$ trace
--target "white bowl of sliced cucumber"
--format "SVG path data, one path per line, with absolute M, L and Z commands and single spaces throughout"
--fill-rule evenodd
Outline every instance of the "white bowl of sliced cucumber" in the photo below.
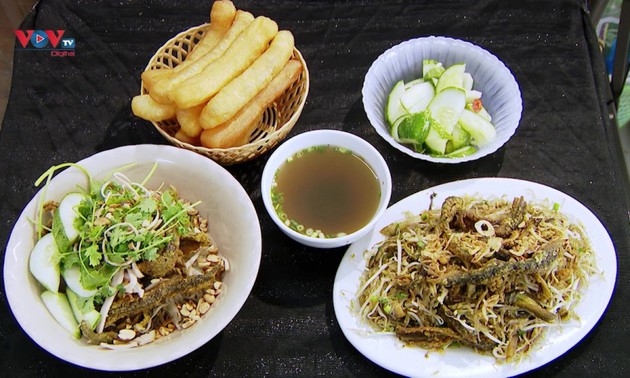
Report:
M 506 143 L 516 131 L 520 121 L 522 110 L 522 101 L 519 86 L 511 72 L 497 57 L 480 47 L 466 41 L 445 37 L 430 36 L 406 41 L 387 50 L 375 61 L 367 72 L 362 90 L 364 108 L 370 122 L 378 133 L 395 148 L 413 157 L 433 162 L 450 164 L 474 160 L 494 153 Z

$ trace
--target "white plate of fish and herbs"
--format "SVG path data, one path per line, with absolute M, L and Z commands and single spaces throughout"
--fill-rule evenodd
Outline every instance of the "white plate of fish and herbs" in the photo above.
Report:
M 448 183 L 418 192 L 390 207 L 376 225 L 373 233 L 352 244 L 344 256 L 337 272 L 333 291 L 335 313 L 345 336 L 367 358 L 386 369 L 406 376 L 425 377 L 499 377 L 520 374 L 544 365 L 569 350 L 591 330 L 602 315 L 611 297 L 616 277 L 616 257 L 612 242 L 606 230 L 596 216 L 577 200 L 548 186 L 516 179 L 480 178 Z
M 103 370 L 134 370 L 158 365 L 182 356 L 201 346 L 224 328 L 245 301 L 254 282 L 260 259 L 260 230 L 255 210 L 243 188 L 219 165 L 195 153 L 169 146 L 137 145 L 105 151 L 76 163 L 67 163 L 51 167 L 34 183 L 42 188 L 26 207 L 15 225 L 10 238 L 5 259 L 4 278 L 9 304 L 20 325 L 33 340 L 56 356 L 78 365 Z M 234 229 L 246 232 L 249 238 L 233 238 Z

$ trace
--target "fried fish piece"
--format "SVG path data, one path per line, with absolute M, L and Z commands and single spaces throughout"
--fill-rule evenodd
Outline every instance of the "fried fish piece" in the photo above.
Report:
M 397 325 L 395 329 L 395 333 L 401 340 L 413 343 L 431 349 L 442 348 L 447 346 L 454 342 L 457 342 L 480 350 L 487 351 L 491 350 L 497 345 L 491 342 L 487 343 L 474 342 L 467 338 L 464 338 L 454 330 L 448 327 L 423 326 L 411 327 L 406 327 Z
M 468 272 L 448 274 L 440 280 L 440 283 L 447 287 L 464 284 L 480 284 L 495 277 L 503 275 L 521 273 L 532 273 L 543 269 L 549 266 L 555 261 L 558 256 L 562 241 L 557 239 L 547 243 L 526 260 L 511 261 L 505 262 L 502 261 L 486 267 L 474 270 Z
M 495 227 L 495 232 L 497 236 L 502 237 L 509 237 L 511 234 L 523 220 L 527 211 L 527 204 L 522 196 L 513 200 L 512 206 L 509 215 L 502 220 L 498 227 Z
M 508 295 L 506 299 L 506 303 L 513 305 L 527 311 L 532 314 L 538 318 L 543 320 L 547 322 L 552 322 L 558 318 L 558 316 L 542 307 L 535 299 L 531 297 L 527 294 L 523 292 L 513 292 Z
M 223 272 L 223 267 L 216 266 L 203 275 L 183 276 L 178 275 L 163 281 L 150 290 L 145 291 L 144 296 L 140 298 L 133 296 L 125 296 L 114 301 L 107 317 L 106 326 L 114 325 L 119 320 L 128 317 L 132 317 L 139 314 L 146 314 L 151 312 L 155 307 L 160 305 L 168 299 L 178 294 L 187 295 L 201 291 L 212 286 L 219 279 L 219 274 Z

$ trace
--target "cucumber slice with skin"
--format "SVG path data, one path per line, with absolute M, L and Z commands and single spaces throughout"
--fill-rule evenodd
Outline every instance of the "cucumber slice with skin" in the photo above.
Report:
M 29 269 L 34 278 L 39 282 L 49 291 L 54 292 L 58 292 L 60 283 L 60 256 L 57 245 L 52 234 L 50 233 L 40 238 L 35 245 L 29 257 Z
M 52 232 L 54 236 L 60 251 L 64 252 L 69 250 L 74 242 L 78 239 L 79 231 L 76 226 L 76 222 L 81 219 L 80 215 L 76 209 L 82 201 L 86 199 L 85 195 L 77 192 L 72 192 L 65 195 L 61 201 L 53 216 Z
M 444 156 L 444 157 L 453 158 L 463 157 L 468 156 L 473 154 L 478 150 L 474 147 L 469 145 L 464 147 L 463 147 L 445 155 Z
M 471 74 L 467 72 L 464 72 L 463 81 L 463 87 L 467 92 L 472 90 L 473 88 L 474 81 Z
M 68 288 L 66 291 L 66 295 L 68 299 L 69 304 L 71 308 L 75 318 L 79 324 L 84 321 L 94 330 L 100 319 L 100 313 L 93 308 L 87 311 L 82 311 L 80 301 L 85 300 L 85 299 L 79 297 L 78 295 Z
M 419 82 L 409 87 L 401 97 L 400 101 L 408 113 L 412 114 L 424 111 L 432 100 L 435 95 L 435 90 L 431 82 Z
M 443 90 L 436 95 L 427 108 L 430 112 L 433 122 L 432 127 L 425 141 L 425 145 L 436 155 L 445 155 L 447 142 L 452 138 L 451 134 L 461 114 L 465 107 L 465 91 L 460 88 L 449 87 Z
M 84 287 L 81 282 L 81 272 L 78 266 L 75 265 L 62 271 L 62 276 L 67 286 L 79 296 L 85 298 L 93 296 L 96 294 L 97 290 L 91 290 Z
M 423 74 L 423 80 L 430 80 L 439 78 L 443 74 L 445 70 L 441 62 L 431 59 L 424 59 L 422 68 Z
M 74 338 L 79 339 L 81 336 L 79 324 L 75 318 L 66 295 L 58 292 L 53 292 L 46 290 L 40 296 L 45 305 L 51 314 L 60 325 L 69 332 L 71 333 Z
M 390 93 L 388 99 L 385 110 L 385 114 L 386 120 L 391 127 L 393 126 L 395 121 L 403 115 L 407 113 L 405 109 L 404 109 L 400 100 L 405 93 L 405 84 L 402 79 L 395 84 Z
M 440 137 L 439 133 L 433 128 L 431 128 L 425 140 L 425 146 L 429 149 L 432 154 L 439 155 L 443 155 L 446 149 L 446 145 L 449 139 Z
M 464 109 L 466 104 L 465 99 L 465 91 L 459 88 L 451 87 L 438 92 L 429 105 L 428 108 L 434 121 L 438 123 L 449 135 L 453 130 L 459 119 L 461 114 Z
M 420 83 L 425 82 L 426 81 L 422 78 L 418 78 L 420 79 L 415 79 L 409 82 L 405 83 L 405 90 L 407 90 L 411 88 L 411 87 Z
M 464 82 L 465 66 L 464 62 L 459 64 L 454 64 L 447 68 L 444 72 L 440 77 L 436 86 L 436 94 L 450 87 L 455 87 L 464 90 Z
M 483 106 L 482 107 L 477 113 L 479 115 L 485 119 L 489 122 L 493 121 L 491 116 Z
M 445 153 L 448 154 L 452 152 L 461 148 L 469 145 L 471 141 L 471 135 L 467 131 L 463 130 L 459 122 L 454 128 L 452 135 L 452 139 L 447 142 Z
M 473 140 L 473 143 L 479 147 L 482 147 L 488 144 L 494 140 L 496 136 L 496 130 L 494 126 L 482 116 L 470 110 L 464 109 L 459 120 L 461 127 L 470 134 Z
M 399 126 L 405 118 L 409 116 L 409 114 L 404 114 L 404 115 L 400 117 L 396 120 L 394 122 L 390 129 L 390 134 L 397 142 L 398 140 L 398 128 Z

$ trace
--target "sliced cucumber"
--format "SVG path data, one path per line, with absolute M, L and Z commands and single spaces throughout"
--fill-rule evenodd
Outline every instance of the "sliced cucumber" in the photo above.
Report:
M 453 130 L 466 104 L 465 99 L 465 90 L 458 88 L 450 87 L 438 92 L 431 102 L 428 107 L 432 118 L 436 122 L 447 132 L 450 134 Z
M 74 338 L 78 339 L 82 336 L 79 329 L 79 324 L 75 318 L 66 295 L 62 293 L 49 291 L 48 290 L 41 293 L 41 298 L 47 308 L 51 314 L 60 325 L 69 332 L 71 333 Z
M 392 137 L 400 143 L 412 145 L 415 151 L 436 156 L 459 157 L 471 154 L 495 138 L 496 131 L 490 122 L 490 116 L 480 103 L 482 92 L 473 89 L 474 83 L 472 75 L 465 71 L 466 67 L 464 63 L 453 64 L 446 69 L 441 62 L 431 59 L 425 59 L 422 63 L 422 77 L 405 83 L 401 80 L 395 85 L 390 94 L 386 108 L 386 116 Z M 477 109 L 481 107 L 480 111 L 472 111 L 473 106 Z
M 437 84 L 436 88 L 436 92 L 438 93 L 450 87 L 455 87 L 464 90 L 464 82 L 465 66 L 464 62 L 459 64 L 454 64 L 447 68 L 444 72 L 440 77 Z
M 459 122 L 454 128 L 452 134 L 452 139 L 447 142 L 446 148 L 445 152 L 448 154 L 452 152 L 470 144 L 471 140 L 471 135 L 467 131 L 463 130 Z
M 85 195 L 77 192 L 71 192 L 64 196 L 53 216 L 53 224 L 52 228 L 59 250 L 65 252 L 69 250 L 72 245 L 77 239 L 79 235 L 79 228 L 77 227 L 77 223 L 81 218 L 77 210 L 77 208 L 82 201 L 86 199 Z
M 385 113 L 388 124 L 392 127 L 395 121 L 403 115 L 407 113 L 406 112 L 401 103 L 401 98 L 405 93 L 405 84 L 402 79 L 395 84 L 390 93 L 388 99 L 386 106 Z
M 473 139 L 473 143 L 479 147 L 482 147 L 490 143 L 496 136 L 496 130 L 494 126 L 482 116 L 470 110 L 464 109 L 459 120 L 461 127 L 469 133 Z
M 56 244 L 53 235 L 49 233 L 40 238 L 35 245 L 29 257 L 29 269 L 34 278 L 39 282 L 48 290 L 52 292 L 58 292 L 60 283 L 60 255 Z
M 84 320 L 93 331 L 97 324 L 100 319 L 101 314 L 92 307 L 88 310 L 83 310 L 80 302 L 87 300 L 84 298 L 80 298 L 78 295 L 68 288 L 66 291 L 67 298 L 75 318 L 79 324 Z
M 396 120 L 394 122 L 390 129 L 390 134 L 397 142 L 398 140 L 398 128 L 399 126 L 405 118 L 409 116 L 409 114 L 404 114 L 404 115 L 400 117 Z
M 423 69 L 422 67 L 423 75 L 423 79 L 428 81 L 429 80 L 436 79 L 440 77 L 444 73 L 445 69 L 442 64 L 442 63 L 435 60 L 429 59 L 424 59 L 423 62 Z
M 400 100 L 404 109 L 410 114 L 417 113 L 424 111 L 435 95 L 434 87 L 432 83 L 422 81 L 410 86 L 401 97 Z
M 432 127 L 429 132 L 425 141 L 425 145 L 430 151 L 432 153 L 436 155 L 443 155 L 446 149 L 446 145 L 449 139 L 440 137 L 439 133 Z
M 84 287 L 81 282 L 81 272 L 79 266 L 75 265 L 66 269 L 61 272 L 62 276 L 67 286 L 75 293 L 79 296 L 85 298 L 91 297 L 96 294 L 97 290 L 91 290 Z
M 444 155 L 444 157 L 452 158 L 463 157 L 468 156 L 474 154 L 477 150 L 474 146 L 468 145 Z
M 472 90 L 474 82 L 474 81 L 471 74 L 467 72 L 464 72 L 463 81 L 463 87 L 467 92 Z
M 405 83 L 405 90 L 407 90 L 411 88 L 413 86 L 419 83 L 425 82 L 426 81 L 422 78 L 418 78 L 420 79 L 415 79 L 409 82 Z
M 493 121 L 491 116 L 483 106 L 482 107 L 477 113 L 479 115 L 485 119 L 489 122 Z

